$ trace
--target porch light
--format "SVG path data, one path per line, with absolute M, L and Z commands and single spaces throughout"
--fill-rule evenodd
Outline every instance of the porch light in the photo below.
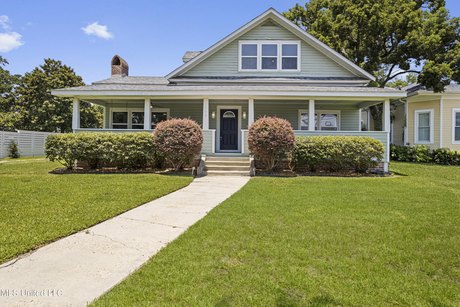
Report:
M 242 115 L 243 119 L 246 119 L 247 115 L 245 111 L 243 111 Z
M 216 115 L 216 112 L 214 111 L 212 111 L 211 115 L 212 119 L 215 119 Z

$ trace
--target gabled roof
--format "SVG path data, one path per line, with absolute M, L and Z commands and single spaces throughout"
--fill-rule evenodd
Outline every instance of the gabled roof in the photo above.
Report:
M 444 88 L 444 92 L 439 92 L 435 93 L 432 89 L 428 89 L 424 86 L 420 84 L 411 84 L 401 89 L 408 93 L 408 96 L 421 95 L 419 94 L 432 95 L 454 94 L 460 94 L 460 85 L 455 83 L 450 83 L 452 84 L 448 85 Z
M 197 56 L 182 65 L 170 73 L 165 77 L 168 79 L 173 78 L 183 74 L 188 71 L 231 42 L 268 20 L 271 19 L 276 22 L 331 59 L 356 75 L 371 80 L 375 80 L 374 76 L 373 76 L 357 65 L 316 38 L 306 32 L 290 21 L 273 8 L 271 8 L 266 11 L 251 21 L 230 34 L 207 49 Z

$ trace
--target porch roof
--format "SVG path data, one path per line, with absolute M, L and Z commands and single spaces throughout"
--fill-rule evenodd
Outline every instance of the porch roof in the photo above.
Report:
M 167 79 L 160 77 L 119 77 L 96 82 L 91 85 L 53 90 L 51 94 L 62 97 L 81 97 L 85 98 L 94 97 L 149 97 L 160 96 L 217 97 L 222 96 L 231 97 L 235 96 L 244 97 L 273 97 L 277 96 L 294 97 L 348 97 L 385 98 L 395 99 L 406 97 L 406 92 L 398 89 L 361 86 L 313 86 L 298 84 L 216 84 L 193 85 L 175 84 L 168 83 Z

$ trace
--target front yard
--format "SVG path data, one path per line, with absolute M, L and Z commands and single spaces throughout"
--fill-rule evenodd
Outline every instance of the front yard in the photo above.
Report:
M 96 302 L 96 306 L 152 306 L 179 305 L 183 306 L 314 305 L 367 305 L 371 306 L 394 305 L 415 305 L 458 306 L 460 302 L 460 168 L 426 165 L 394 163 L 392 170 L 405 175 L 391 178 L 336 178 L 314 177 L 282 178 L 256 178 L 154 257 L 143 267 Z
M 8 159 L 0 160 L 0 263 L 61 237 L 71 234 L 105 220 L 144 203 L 162 196 L 189 184 L 193 178 L 190 177 L 169 176 L 150 174 L 116 174 L 112 175 L 90 174 L 55 175 L 47 173 L 61 164 L 48 162 L 44 159 L 31 158 L 12 160 Z

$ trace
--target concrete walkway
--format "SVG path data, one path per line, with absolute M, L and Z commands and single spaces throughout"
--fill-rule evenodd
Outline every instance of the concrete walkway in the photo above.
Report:
M 250 177 L 204 177 L 195 180 L 187 187 L 134 209 L 88 229 L 45 246 L 28 255 L 0 266 L 0 306 L 85 306 L 120 282 L 138 268 L 163 247 L 183 233 L 187 228 L 202 218 L 212 209 L 246 184 Z

